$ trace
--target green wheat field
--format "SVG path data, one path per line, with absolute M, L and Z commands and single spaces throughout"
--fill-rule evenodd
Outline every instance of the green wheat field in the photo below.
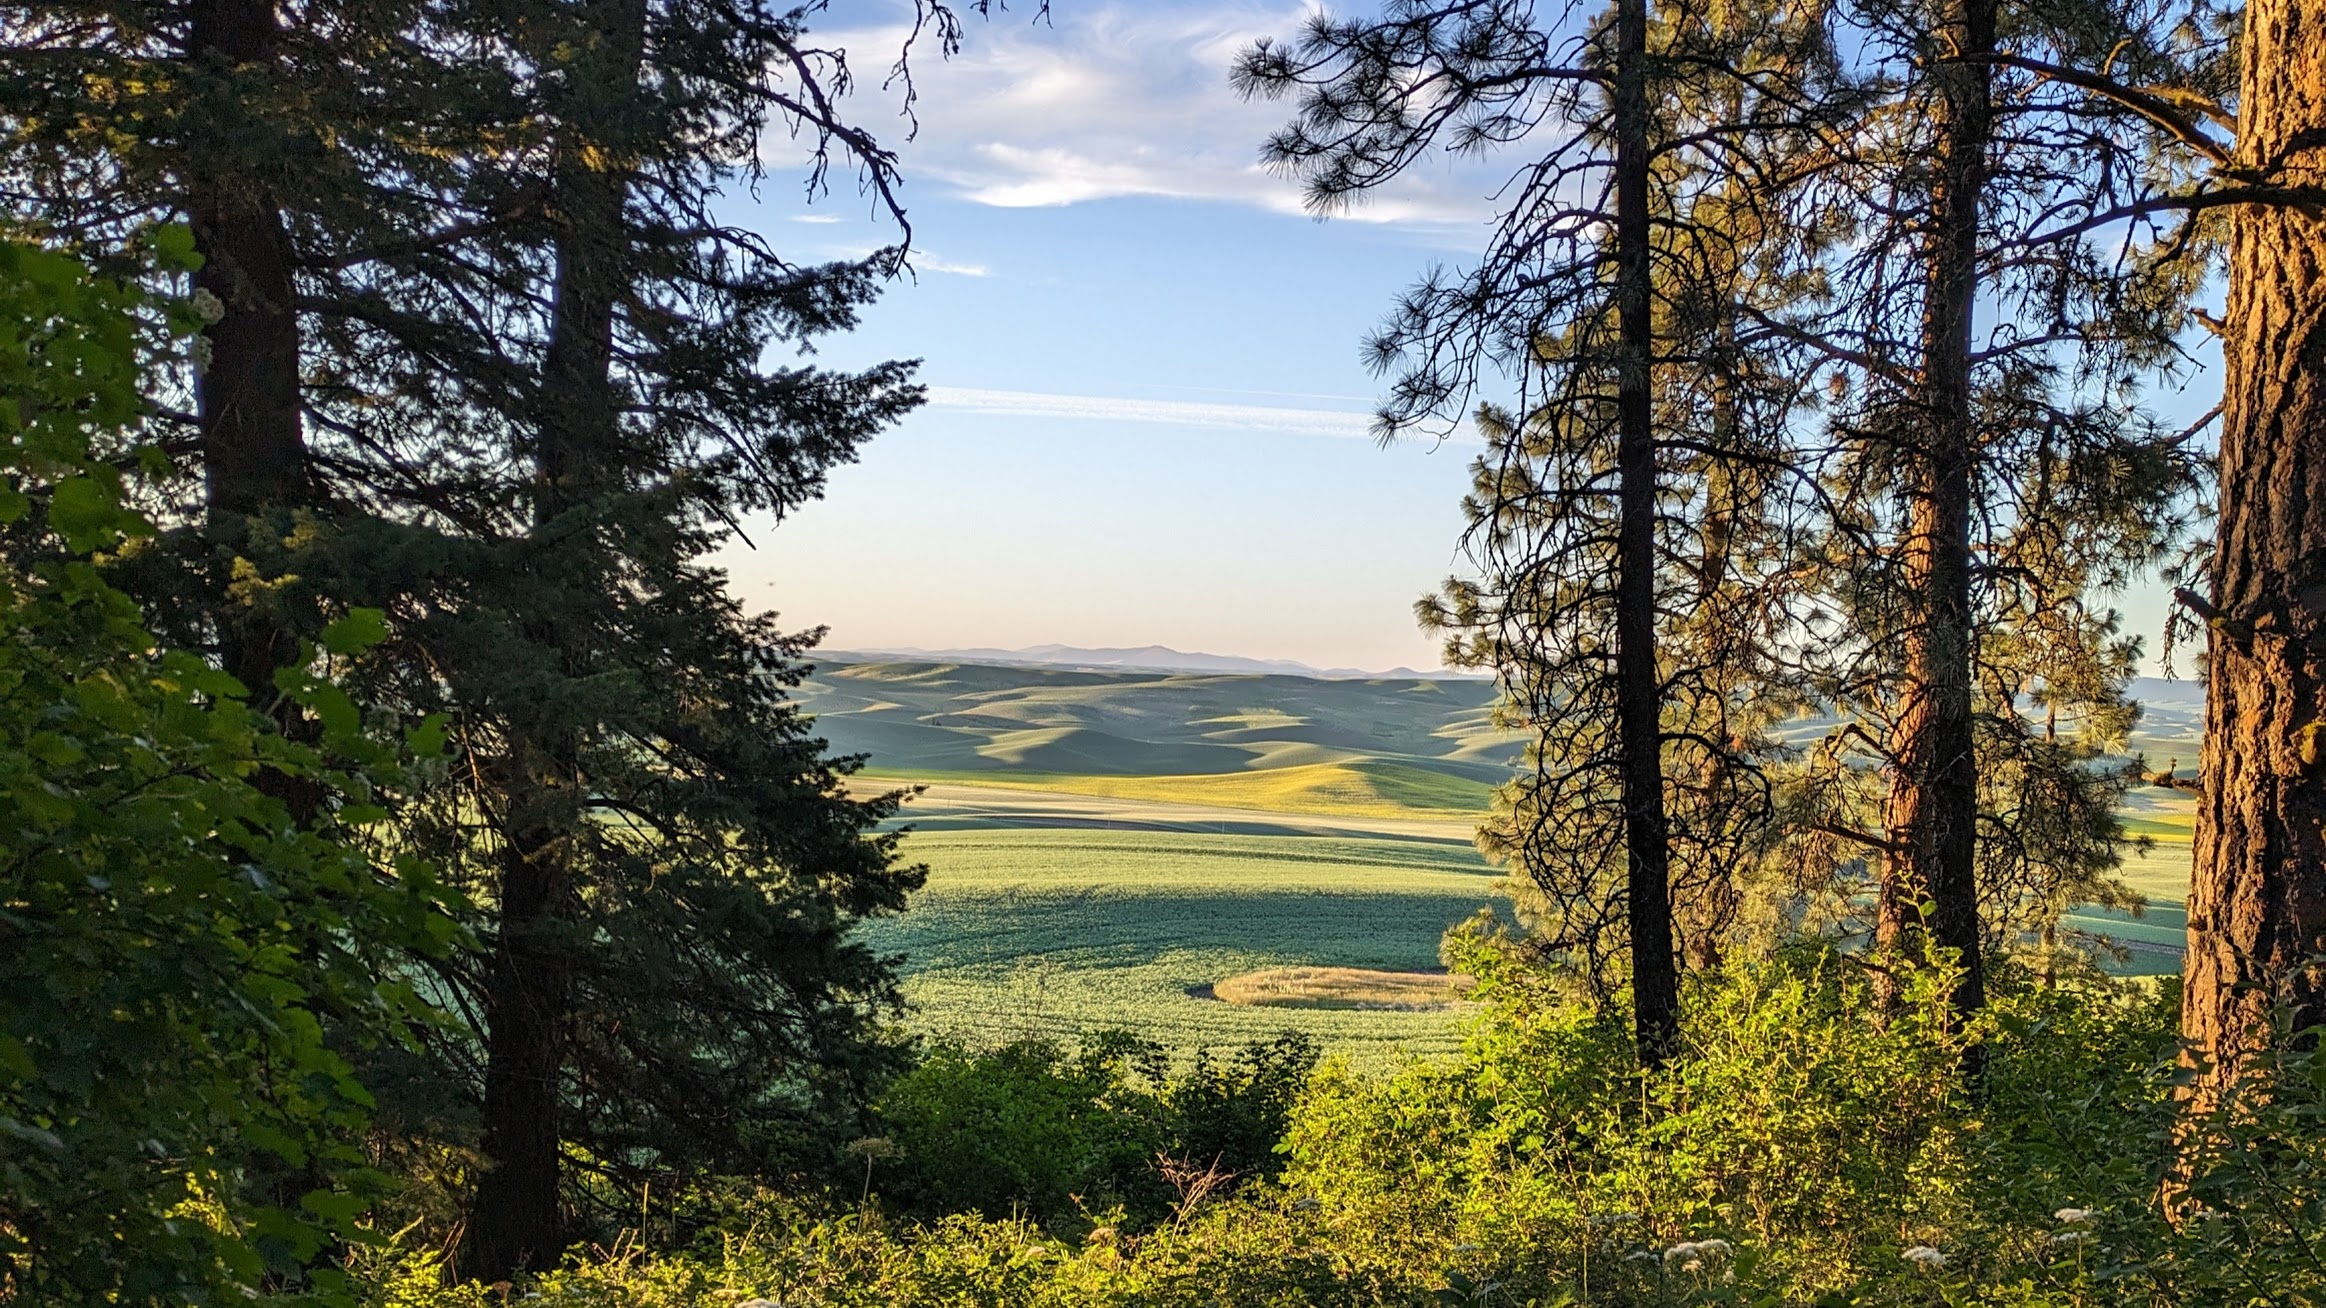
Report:
M 867 756 L 859 791 L 909 789 L 907 853 L 929 868 L 929 883 L 906 915 L 869 924 L 863 938 L 900 959 L 916 1031 L 976 1046 L 1125 1029 L 1176 1049 L 1221 1048 L 1297 1030 L 1363 1065 L 1451 1047 L 1462 1007 L 1418 1011 L 1232 1005 L 1211 997 L 1212 985 L 1267 967 L 1433 970 L 1444 930 L 1482 910 L 1509 911 L 1469 837 L 1477 814 L 1517 754 L 1517 743 L 1491 726 L 1489 686 L 1460 679 L 1332 680 L 828 658 L 800 695 L 835 749 Z M 2193 807 L 2187 792 L 2145 787 L 2130 797 L 2127 825 L 2152 843 L 2126 860 L 2126 877 L 2151 903 L 2143 916 L 2079 912 L 2066 925 L 2108 938 L 2128 953 L 2114 969 L 2141 975 L 2179 970 Z M 2177 683 L 2158 683 L 2133 746 L 2158 769 L 2175 760 L 2189 772 L 2201 709 Z

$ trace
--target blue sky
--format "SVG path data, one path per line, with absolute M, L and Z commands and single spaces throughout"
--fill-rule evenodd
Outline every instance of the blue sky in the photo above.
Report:
M 1320 222 L 1301 213 L 1294 188 L 1258 170 L 1259 144 L 1284 109 L 1240 103 L 1227 84 L 1227 61 L 1254 36 L 1292 32 L 1302 11 L 1291 4 L 1060 2 L 1048 25 L 1015 11 L 969 27 L 961 55 L 917 58 L 921 134 L 902 148 L 918 275 L 893 287 L 853 335 L 824 343 L 820 357 L 836 365 L 917 356 L 933 402 L 833 476 L 827 496 L 725 558 L 744 597 L 798 626 L 829 625 L 832 648 L 1154 644 L 1338 666 L 1435 668 L 1437 643 L 1414 629 L 1411 603 L 1452 569 L 1471 446 L 1379 446 L 1364 435 L 1376 385 L 1359 360 L 1360 338 L 1419 273 L 1480 243 L 1488 181 L 1433 171 L 1355 217 Z M 743 219 L 803 258 L 857 253 L 892 238 L 843 176 L 827 196 L 806 204 L 772 148 L 771 176 Z M 860 78 L 856 115 L 901 137 L 896 96 L 876 86 L 897 29 L 839 29 L 823 40 L 848 46 Z
M 1365 668 L 1436 667 L 1436 642 L 1414 628 L 1411 603 L 1455 567 L 1469 444 L 1377 446 L 1363 430 L 1378 384 L 1360 363 L 1359 342 L 1399 292 L 1435 262 L 1460 263 L 1483 243 L 1495 168 L 1427 169 L 1350 215 L 1320 222 L 1301 212 L 1295 189 L 1257 167 L 1260 143 L 1286 108 L 1242 103 L 1227 85 L 1228 61 L 1256 36 L 1292 34 L 1304 7 L 1253 0 L 1059 1 L 1045 24 L 1023 6 L 968 27 L 963 52 L 944 62 L 930 46 L 916 54 L 919 136 L 900 146 L 918 268 L 868 311 L 860 331 L 823 343 L 821 359 L 840 365 L 919 357 L 933 401 L 833 475 L 827 496 L 779 524 L 747 523 L 755 545 L 723 559 L 749 604 L 778 610 L 790 627 L 828 626 L 830 648 L 1147 644 Z M 778 140 L 761 193 L 735 216 L 801 259 L 853 256 L 895 239 L 844 175 L 808 203 Z M 818 36 L 851 52 L 855 119 L 902 143 L 901 96 L 880 77 L 903 36 L 901 5 L 837 3 Z M 2162 615 L 2153 586 L 2126 603 L 2134 630 L 2153 632 Z

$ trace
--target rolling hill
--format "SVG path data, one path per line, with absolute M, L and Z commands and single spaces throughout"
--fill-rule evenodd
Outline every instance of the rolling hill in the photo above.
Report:
M 927 863 L 931 879 L 910 913 L 863 926 L 866 943 L 900 955 L 919 1030 L 972 1043 L 1126 1029 L 1184 1048 L 1221 1045 L 1296 1028 L 1361 1061 L 1385 1060 L 1393 1050 L 1450 1048 L 1458 1018 L 1453 1012 L 1347 1012 L 1240 1006 L 1218 1001 L 1214 985 L 1260 968 L 1429 969 L 1445 928 L 1483 908 L 1508 911 L 1492 870 L 1471 845 L 1476 818 L 1520 754 L 1520 740 L 1492 725 L 1493 685 L 1481 680 L 1403 676 L 1337 679 L 1309 675 L 828 654 L 796 693 L 834 750 L 868 756 L 860 791 L 912 784 L 906 856 Z M 2110 966 L 2139 973 L 2178 970 L 2193 805 L 2186 791 L 2143 786 L 2127 799 L 2128 825 L 2154 843 L 2128 853 L 2124 875 L 2152 906 L 2143 918 L 2081 909 L 2066 924 L 2128 951 Z M 2130 745 L 2156 768 L 2193 772 L 2203 699 L 2189 683 L 2144 682 L 2135 688 L 2149 708 Z M 1804 742 L 1830 724 L 1805 718 L 1781 733 Z M 1147 658 L 1149 651 L 1082 651 Z
M 1391 809 L 1478 812 L 1519 756 L 1519 739 L 1491 725 L 1492 685 L 1484 680 L 1411 676 L 1348 678 L 1270 673 L 1169 670 L 827 654 L 799 695 L 835 751 L 867 755 L 870 775 L 1052 790 L 1085 795 L 1307 813 L 1386 813 Z M 2172 765 L 2184 776 L 2194 775 L 2204 710 L 2200 686 L 2143 678 L 2133 687 L 2146 709 L 2130 743 L 2154 771 Z M 1824 719 L 1804 719 L 1780 729 L 1780 737 L 1802 744 L 1830 728 Z M 1078 651 L 1043 646 L 1034 652 L 1169 656 L 1174 651 Z M 2180 831 L 2135 829 L 2170 838 Z
M 1334 680 L 1303 676 L 1138 671 L 934 661 L 848 661 L 829 657 L 799 693 L 835 751 L 868 755 L 868 772 L 878 776 L 1028 787 L 1076 794 L 1289 812 L 1390 815 L 1403 811 L 1476 812 L 1518 756 L 1517 740 L 1490 723 L 1493 688 L 1487 681 L 1414 677 Z

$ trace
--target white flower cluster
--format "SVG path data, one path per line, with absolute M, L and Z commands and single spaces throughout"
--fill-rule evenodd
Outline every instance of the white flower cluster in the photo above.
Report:
M 2067 1226 L 2075 1226 L 2089 1222 L 2096 1215 L 2093 1209 L 2073 1207 L 2063 1207 L 2054 1214 L 2056 1221 Z M 2073 1247 L 2085 1243 L 2090 1237 L 2090 1232 L 2079 1230 L 2063 1230 L 2053 1234 L 2048 1241 L 2052 1246 Z
M 1681 1271 L 1691 1273 L 1703 1271 L 1707 1263 L 1725 1261 L 1733 1255 L 1733 1248 L 1728 1241 L 1717 1238 L 1709 1238 L 1703 1241 L 1678 1243 L 1663 1251 L 1662 1260 L 1667 1267 L 1677 1264 Z
M 216 294 L 206 287 L 195 289 L 190 298 L 190 304 L 196 316 L 206 325 L 216 324 L 225 316 L 226 306 Z
M 1934 1271 L 1945 1266 L 1946 1257 L 1942 1251 L 1932 1246 L 1918 1245 L 1902 1250 L 1901 1257 L 1924 1271 Z

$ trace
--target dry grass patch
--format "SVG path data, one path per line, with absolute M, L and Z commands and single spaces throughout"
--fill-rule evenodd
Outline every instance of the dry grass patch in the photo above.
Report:
M 1292 966 L 1256 970 L 1218 982 L 1211 988 L 1215 998 L 1237 1005 L 1317 1009 L 1435 1011 L 1456 1007 L 1475 983 L 1472 978 L 1440 972 L 1379 970 L 1342 967 Z

